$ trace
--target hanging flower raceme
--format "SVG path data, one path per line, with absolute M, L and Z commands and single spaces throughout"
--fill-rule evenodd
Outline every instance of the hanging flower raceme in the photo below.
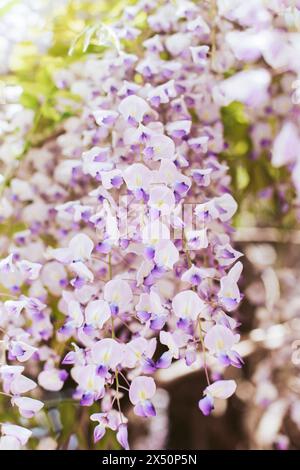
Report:
M 122 398 L 126 392 L 137 416 L 146 418 L 155 416 L 155 371 L 172 366 L 173 361 L 183 360 L 190 367 L 200 354 L 208 383 L 198 407 L 205 415 L 211 411 L 215 399 L 226 399 L 234 393 L 236 385 L 232 379 L 213 382 L 215 368 L 220 378 L 228 366 L 240 367 L 243 361 L 235 349 L 239 336 L 236 331 L 237 323 L 231 316 L 242 298 L 238 286 L 242 265 L 238 259 L 243 255 L 232 247 L 230 222 L 238 207 L 229 190 L 230 178 L 219 154 L 224 150 L 220 106 L 232 99 L 243 99 L 246 103 L 254 94 L 258 102 L 264 98 L 269 81 L 267 74 L 236 76 L 220 84 L 210 58 L 215 47 L 206 9 L 191 2 L 152 1 L 140 0 L 134 7 L 126 8 L 122 19 L 109 27 L 121 45 L 124 33 L 140 12 L 147 12 L 146 37 L 139 38 L 139 31 L 119 50 L 106 50 L 101 58 L 90 57 L 81 67 L 71 66 L 68 72 L 74 81 L 84 82 L 82 115 L 65 121 L 63 134 L 56 138 L 55 145 L 29 152 L 20 172 L 5 191 L 5 197 L 14 200 L 15 216 L 26 225 L 28 231 L 15 233 L 0 263 L 0 280 L 7 292 L 0 315 L 6 361 L 36 361 L 39 365 L 38 384 L 45 390 L 63 393 L 65 383 L 73 382 L 73 398 L 86 408 L 98 403 L 99 412 L 90 416 L 96 423 L 94 441 L 100 441 L 108 429 L 113 430 L 119 443 L 128 449 L 127 424 Z M 4 389 L 23 417 L 32 417 L 42 408 L 41 401 L 20 395 L 31 390 L 31 381 L 22 375 L 22 366 L 2 365 L 0 371 Z M 17 447 L 25 444 L 29 436 L 3 425 L 0 446 Z M 28 197 L 19 197 L 20 185 L 17 180 L 28 181 Z M 253 78 L 258 90 L 248 87 Z

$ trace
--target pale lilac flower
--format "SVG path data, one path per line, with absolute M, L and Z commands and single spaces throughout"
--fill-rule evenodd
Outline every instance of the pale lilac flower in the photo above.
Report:
M 95 413 L 91 415 L 90 419 L 99 423 L 94 430 L 94 442 L 97 442 L 103 438 L 106 432 L 107 427 L 108 428 L 114 431 L 117 431 L 116 437 L 118 441 L 125 450 L 129 450 L 128 439 L 127 424 L 127 420 L 124 416 L 119 414 L 117 411 L 112 409 L 107 413 Z
M 113 279 L 105 284 L 104 293 L 104 300 L 108 302 L 110 306 L 112 314 L 122 313 L 127 311 L 130 307 L 133 297 L 132 291 L 130 285 L 125 281 L 121 279 Z
M 231 311 L 236 309 L 241 299 L 241 295 L 237 284 L 243 268 L 242 264 L 238 261 L 231 269 L 227 275 L 221 278 L 220 283 L 220 290 L 218 296 L 222 304 L 226 309 L 226 310 Z
M 43 266 L 39 263 L 33 263 L 29 261 L 25 260 L 21 260 L 16 263 L 16 265 L 19 270 L 26 278 L 30 280 L 34 280 L 38 278 L 42 267 Z
M 100 172 L 102 185 L 105 189 L 120 188 L 123 182 L 122 178 L 122 174 L 121 170 L 115 169 L 114 170 L 108 171 L 102 171 Z
M 67 248 L 59 248 L 50 250 L 50 255 L 57 260 L 63 263 L 79 262 L 83 262 L 89 260 L 94 247 L 94 243 L 92 241 L 88 236 L 83 233 L 80 233 L 71 239 Z
M 271 81 L 271 77 L 268 71 L 264 69 L 254 69 L 252 70 L 247 70 L 237 73 L 214 87 L 213 92 L 214 101 L 219 105 L 226 106 L 235 101 L 239 101 L 251 107 L 259 106 L 268 101 L 268 88 Z
M 81 281 L 86 282 L 93 282 L 94 278 L 94 275 L 92 271 L 81 261 L 77 261 L 77 262 L 73 261 L 69 266 L 69 269 L 75 273 L 76 277 L 74 282 L 79 281 L 79 284 Z
M 171 363 L 173 358 L 178 360 L 180 348 L 185 347 L 190 336 L 180 330 L 177 330 L 173 333 L 162 331 L 160 333 L 160 343 L 165 345 L 168 347 L 168 351 L 164 353 L 157 362 L 157 366 L 160 368 L 165 368 L 169 367 Z
M 24 362 L 28 360 L 38 349 L 22 341 L 11 341 L 9 349 L 9 354 L 11 359 L 15 359 L 19 361 L 20 362 Z
M 123 99 L 119 106 L 119 111 L 125 120 L 130 124 L 135 125 L 143 121 L 145 115 L 152 111 L 147 102 L 140 97 L 135 95 L 127 97 Z
M 172 305 L 173 310 L 177 318 L 184 320 L 187 319 L 193 320 L 193 321 L 197 319 L 198 315 L 202 314 L 205 310 L 206 306 L 205 304 L 196 293 L 191 290 L 187 290 L 179 293 L 173 298 Z
M 14 256 L 12 253 L 7 256 L 7 257 L 0 260 L 0 272 L 5 273 L 14 272 L 15 270 L 14 260 Z
M 173 138 L 181 139 L 189 135 L 191 129 L 192 121 L 190 120 L 179 120 L 181 121 L 177 121 L 169 123 L 166 126 L 167 133 Z
M 148 94 L 148 98 L 152 106 L 157 107 L 163 104 L 169 103 L 171 98 L 177 97 L 177 93 L 174 80 L 170 80 L 170 81 L 156 87 L 151 88 Z
M 208 168 L 209 169 L 198 169 L 192 170 L 192 176 L 197 185 L 200 186 L 206 187 L 210 185 L 211 181 L 211 177 L 212 169 Z M 193 147 L 200 145 L 198 139 L 190 139 L 189 144 Z M 195 141 L 197 140 L 197 144 Z
M 155 249 L 154 262 L 159 266 L 168 269 L 173 269 L 174 264 L 178 262 L 179 258 L 179 253 L 174 243 L 170 240 L 162 240 L 156 245 Z
M 12 403 L 12 404 L 17 406 L 19 410 L 21 416 L 25 418 L 31 418 L 37 414 L 43 407 L 44 403 L 38 400 L 27 397 L 15 397 L 11 399 Z
M 142 190 L 148 192 L 151 182 L 152 177 L 152 173 L 150 169 L 141 163 L 137 163 L 127 167 L 123 174 L 123 177 L 128 189 L 134 191 L 138 191 Z
M 209 415 L 214 407 L 214 398 L 222 399 L 226 399 L 230 397 L 234 393 L 236 389 L 236 382 L 233 380 L 218 380 L 212 384 L 207 387 L 204 391 L 205 397 L 199 401 L 198 405 L 200 409 L 204 415 Z
M 156 412 L 151 400 L 155 394 L 156 390 L 156 386 L 154 381 L 152 377 L 140 376 L 133 379 L 130 386 L 129 393 L 129 397 L 131 402 L 134 406 L 134 410 L 135 414 L 139 416 L 146 417 L 155 416 Z
M 157 211 L 162 215 L 170 214 L 175 206 L 175 197 L 173 191 L 165 185 L 155 185 L 150 189 L 149 196 L 149 206 Z
M 24 368 L 23 366 L 18 366 L 2 365 L 0 368 L 0 374 L 4 391 L 6 393 L 10 393 L 14 395 L 18 395 L 23 393 L 27 393 L 37 387 L 36 383 L 32 380 L 22 375 Z
M 207 46 L 198 46 L 196 47 L 190 47 L 190 49 L 193 61 L 195 64 L 196 65 L 202 68 L 204 68 L 207 64 L 207 55 L 209 51 L 209 47 Z
M 150 136 L 150 139 L 144 151 L 145 157 L 157 161 L 165 159 L 174 160 L 175 158 L 175 145 L 173 140 L 169 137 L 163 134 L 155 134 Z
M 300 136 L 297 128 L 295 124 L 291 122 L 286 122 L 280 131 L 277 135 L 274 141 L 272 155 L 272 163 L 275 167 L 279 167 L 290 163 L 294 163 L 299 157 L 300 153 Z
M 28 304 L 27 300 L 23 299 L 25 300 L 8 300 L 4 302 L 5 309 L 9 315 L 15 316 L 17 319 L 21 313 L 27 306 Z
M 13 178 L 11 182 L 11 187 L 13 195 L 22 201 L 29 201 L 33 199 L 34 199 L 34 193 L 32 188 L 29 182 L 22 180 L 18 178 Z
M 216 256 L 220 265 L 220 266 L 224 266 L 226 267 L 231 265 L 232 264 L 243 255 L 242 253 L 234 249 L 233 248 L 229 243 L 227 243 L 223 245 L 217 245 L 216 250 Z
M 110 338 L 106 338 L 99 341 L 93 345 L 91 352 L 92 357 L 93 361 L 98 367 L 97 372 L 98 375 L 105 376 L 109 368 L 115 370 L 116 366 L 121 363 L 123 359 L 123 349 L 121 345 L 115 340 Z
M 106 147 L 100 147 L 96 146 L 85 152 L 82 155 L 82 169 L 84 173 L 95 177 L 104 171 L 108 171 L 113 169 L 113 163 L 109 160 L 110 154 L 110 150 Z
M 100 109 L 98 110 L 93 111 L 93 115 L 98 126 L 111 127 L 113 126 L 119 115 L 116 111 Z
M 257 25 L 258 26 L 269 25 L 271 18 L 271 14 L 261 0 L 253 0 L 247 4 L 242 0 L 217 0 L 218 11 L 220 15 L 228 19 L 233 21 L 237 21 L 240 25 L 247 26 Z
M 197 230 L 190 230 L 186 231 L 186 243 L 189 250 L 198 250 L 203 249 L 208 247 L 209 242 L 207 234 L 207 228 L 203 228 L 205 229 Z
M 0 450 L 20 450 L 21 446 L 25 446 L 29 439 L 32 434 L 32 431 L 23 427 L 6 423 L 1 425 L 1 432 L 2 436 L 0 438 Z
M 75 393 L 76 398 L 79 398 L 81 405 L 86 406 L 90 406 L 103 395 L 104 392 L 105 378 L 99 375 L 97 370 L 97 366 L 92 364 L 82 365 L 76 366 L 72 369 L 71 374 L 72 378 L 78 383 L 77 391 Z
M 72 300 L 68 302 L 67 311 L 67 324 L 66 322 L 67 327 L 76 328 L 78 328 L 82 326 L 84 321 L 84 317 L 82 308 L 79 302 L 75 300 Z
M 188 31 L 190 31 L 200 36 L 201 37 L 206 36 L 210 33 L 210 29 L 209 25 L 208 25 L 200 14 L 198 14 L 196 18 L 192 20 L 187 23 L 187 27 Z
M 95 328 L 103 328 L 103 326 L 107 321 L 107 320 L 111 318 L 111 310 L 109 305 L 107 301 L 101 300 L 95 300 L 89 302 L 85 309 L 85 321 L 87 325 L 90 325 Z
M 142 323 L 144 323 L 150 319 L 150 318 L 155 319 L 159 319 L 166 320 L 166 309 L 163 307 L 161 299 L 157 292 L 151 289 L 150 294 L 146 293 L 141 294 L 138 302 L 135 308 L 137 312 L 137 316 Z
M 211 268 L 202 268 L 198 267 L 193 264 L 188 270 L 184 272 L 181 278 L 183 282 L 187 282 L 194 286 L 195 286 L 199 285 L 202 281 L 208 278 L 212 278 L 217 275 L 217 271 L 215 269 Z
M 222 222 L 226 222 L 232 218 L 232 217 L 235 213 L 238 207 L 236 202 L 232 196 L 227 193 L 219 197 L 215 198 L 214 199 L 214 206 L 218 214 L 217 216 Z
M 225 365 L 229 365 L 230 364 L 237 367 L 241 367 L 243 362 L 240 356 L 236 351 L 232 350 L 233 346 L 239 341 L 240 335 L 234 333 L 228 328 L 224 326 L 220 325 L 215 325 L 207 332 L 205 336 L 204 343 L 209 352 L 216 355 L 220 362 Z
M 63 290 L 67 283 L 67 273 L 64 267 L 61 263 L 54 261 L 50 261 L 44 265 L 41 274 L 41 279 L 45 287 L 49 290 L 52 295 L 56 296 L 60 296 Z
M 68 376 L 68 373 L 64 370 L 62 370 L 54 368 L 48 368 L 50 369 L 45 369 L 41 372 L 40 373 L 38 377 L 38 384 L 43 388 L 46 390 L 51 391 L 60 391 L 63 387 L 64 383 Z
M 22 375 L 15 375 L 11 380 L 7 380 L 8 385 L 8 389 L 13 395 L 17 395 L 29 392 L 37 387 L 37 384 L 32 380 Z M 6 388 L 5 385 L 4 388 Z
M 153 183 L 167 184 L 168 186 L 172 187 L 174 191 L 181 194 L 186 194 L 188 190 L 189 190 L 191 186 L 191 182 L 190 178 L 182 174 L 177 168 L 173 161 L 169 160 L 161 160 L 159 169 L 153 177 Z M 183 189 L 179 188 L 183 187 Z
M 126 424 L 125 423 L 121 423 L 118 428 L 118 430 L 116 436 L 117 440 L 125 450 L 129 450 L 128 435 L 128 429 Z
M 138 337 L 140 338 L 135 338 L 126 344 L 124 352 L 124 357 L 122 363 L 123 367 L 133 368 L 137 366 L 137 364 L 141 364 L 145 359 L 151 359 L 155 351 L 156 347 L 156 342 L 157 342 L 155 338 L 148 340 L 142 337 Z
M 106 432 L 106 427 L 108 427 L 108 421 L 105 413 L 95 413 L 91 415 L 90 419 L 93 421 L 98 421 L 99 424 L 94 428 L 94 441 L 95 443 L 101 440 L 104 436 Z

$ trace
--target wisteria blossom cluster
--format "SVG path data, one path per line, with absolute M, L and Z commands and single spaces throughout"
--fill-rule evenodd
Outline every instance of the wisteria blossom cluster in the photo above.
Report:
M 270 160 L 275 168 L 287 167 L 295 190 L 295 196 L 292 202 L 299 210 L 300 176 L 299 93 L 299 80 L 300 68 L 297 60 L 300 50 L 300 4 L 298 0 L 272 0 L 267 2 L 263 0 L 241 1 L 219 1 L 218 4 L 220 17 L 218 24 L 223 33 L 218 37 L 223 39 L 225 49 L 221 56 L 227 67 L 239 71 L 222 82 L 220 89 L 223 101 L 226 105 L 233 99 L 243 103 L 251 125 L 250 134 L 252 145 L 252 157 L 254 161 L 263 156 Z M 273 182 L 261 194 L 267 198 L 276 192 L 282 210 L 287 211 L 289 207 L 286 195 L 290 188 L 290 182 L 284 182 L 281 177 L 278 182 Z
M 251 449 L 266 449 L 275 448 L 283 450 L 299 447 L 300 412 L 299 401 L 299 394 L 300 386 L 299 375 L 300 353 L 299 294 L 298 247 L 291 243 L 289 247 L 264 243 L 262 244 L 246 244 L 245 253 L 255 273 L 254 277 L 245 290 L 245 295 L 251 306 L 255 308 L 253 319 L 253 328 L 240 344 L 243 348 L 244 353 L 248 356 L 247 362 L 251 364 L 250 373 L 239 382 L 238 397 L 245 405 L 246 418 L 244 425 L 251 441 Z
M 123 18 L 105 30 L 111 39 L 111 45 L 101 57 L 92 56 L 57 73 L 56 86 L 82 96 L 81 115 L 66 120 L 59 136 L 28 152 L 12 175 L 3 175 L 2 198 L 13 211 L 1 211 L 1 221 L 5 229 L 1 237 L 0 282 L 2 286 L 0 318 L 2 394 L 19 410 L 23 427 L 5 423 L 1 425 L 0 449 L 15 449 L 25 445 L 31 434 L 26 421 L 44 409 L 42 390 L 69 395 L 82 406 L 90 407 L 96 403 L 99 411 L 89 417 L 95 424 L 94 441 L 100 441 L 108 429 L 114 431 L 121 446 L 128 450 L 127 419 L 124 412 L 128 399 L 138 416 L 147 418 L 157 414 L 152 400 L 156 392 L 155 373 L 178 359 L 193 367 L 200 356 L 199 369 L 205 372 L 207 387 L 203 390 L 199 387 L 199 408 L 205 416 L 211 413 L 216 399 L 227 399 L 235 392 L 236 382 L 223 376 L 228 366 L 241 367 L 243 362 L 236 349 L 239 340 L 238 323 L 233 314 L 242 297 L 237 285 L 242 271 L 241 254 L 231 244 L 231 220 L 238 207 L 229 190 L 230 176 L 221 156 L 225 148 L 220 109 L 235 99 L 258 107 L 266 97 L 270 79 L 268 71 L 257 69 L 240 72 L 224 81 L 228 45 L 218 42 L 216 16 L 236 15 L 247 25 L 247 18 L 253 20 L 253 10 L 230 8 L 225 1 L 209 7 L 188 1 L 142 0 L 124 10 Z M 262 21 L 268 10 L 257 8 L 254 21 Z

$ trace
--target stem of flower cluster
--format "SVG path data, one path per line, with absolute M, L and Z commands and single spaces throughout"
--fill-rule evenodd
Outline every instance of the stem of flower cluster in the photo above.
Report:
M 197 323 L 199 327 L 199 337 L 201 345 L 201 347 L 203 355 L 203 365 L 207 382 L 208 385 L 210 385 L 210 381 L 208 371 L 206 357 L 206 351 L 204 343 L 203 333 L 202 329 L 200 316 L 199 315 L 197 322 Z M 186 239 L 184 235 L 183 242 L 183 250 L 187 258 L 189 269 L 192 265 L 192 261 L 188 250 L 186 244 Z M 193 286 L 192 285 L 192 290 L 197 293 L 197 289 Z
M 123 422 L 121 408 L 120 404 L 119 393 L 119 387 L 120 389 L 119 381 L 118 372 L 117 368 L 115 372 L 116 392 L 116 398 L 119 414 L 120 412 L 120 417 L 122 424 Z M 111 253 L 109 253 L 108 258 L 108 272 L 109 278 L 111 281 L 112 277 L 112 268 L 111 257 Z M 111 318 L 111 335 L 112 339 L 115 339 L 114 323 L 114 319 L 112 315 Z

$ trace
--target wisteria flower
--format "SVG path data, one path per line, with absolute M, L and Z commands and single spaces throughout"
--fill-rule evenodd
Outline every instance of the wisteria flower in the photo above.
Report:
M 191 290 L 187 290 L 182 292 L 181 292 L 175 296 L 172 302 L 172 307 L 176 316 L 182 321 L 189 319 L 192 320 L 196 320 L 198 316 L 204 312 L 206 307 L 205 303 L 204 303 L 196 293 Z
M 12 404 L 17 406 L 21 415 L 22 416 L 26 418 L 31 418 L 43 408 L 44 404 L 43 402 L 27 397 L 16 397 L 12 398 Z
M 104 378 L 98 374 L 97 368 L 94 364 L 76 366 L 72 369 L 71 374 L 73 378 L 77 383 L 78 385 L 77 389 L 75 393 L 75 397 L 80 399 L 80 404 L 84 406 L 90 406 L 103 395 L 105 382 Z
M 111 316 L 111 310 L 109 305 L 107 301 L 101 300 L 95 300 L 89 302 L 85 309 L 85 321 L 88 326 L 90 325 L 94 328 L 103 328 L 103 326 Z
M 130 386 L 129 393 L 129 397 L 131 402 L 134 406 L 134 410 L 135 414 L 139 416 L 146 417 L 155 416 L 156 412 L 151 400 L 155 394 L 156 390 L 156 386 L 154 381 L 152 377 L 140 376 L 133 379 Z
M 122 414 L 121 417 L 116 410 L 111 410 L 107 413 L 95 413 L 91 415 L 91 420 L 99 423 L 94 430 L 94 442 L 97 442 L 103 438 L 106 432 L 107 427 L 108 428 L 114 431 L 117 431 L 116 436 L 117 440 L 125 450 L 129 450 L 127 426 L 126 422 L 127 422 L 126 418 Z
M 122 362 L 123 354 L 123 349 L 121 345 L 115 340 L 110 338 L 106 338 L 99 341 L 93 346 L 91 351 L 93 360 L 97 367 L 97 374 L 100 376 L 106 376 L 108 369 L 115 369 L 118 364 Z
M 108 302 L 110 306 L 111 311 L 113 315 L 119 313 L 127 311 L 130 307 L 131 302 L 133 297 L 131 288 L 129 284 L 125 281 L 120 279 L 115 279 L 106 283 L 104 290 L 104 300 Z
M 229 311 L 236 309 L 241 299 L 241 296 L 238 285 L 237 283 L 241 274 L 243 268 L 242 263 L 238 261 L 231 269 L 227 275 L 221 278 L 220 283 L 220 290 L 218 295 L 221 302 L 224 307 Z
M 68 374 L 65 370 L 61 370 L 54 368 L 44 369 L 39 375 L 38 378 L 38 384 L 43 388 L 46 390 L 53 391 L 60 391 L 63 387 L 64 383 L 68 376 Z
M 214 398 L 222 399 L 226 399 L 230 397 L 235 392 L 236 388 L 236 382 L 233 380 L 218 380 L 212 384 L 207 387 L 204 391 L 205 397 L 199 401 L 199 407 L 202 412 L 205 416 L 210 414 L 214 407 Z
M 94 244 L 90 238 L 86 235 L 82 233 L 75 236 L 71 239 L 67 248 L 60 248 L 54 249 L 50 251 L 51 256 L 59 261 L 64 263 L 79 262 L 83 262 L 89 260 L 94 247 Z
M 119 111 L 125 120 L 131 125 L 135 125 L 143 121 L 144 116 L 150 112 L 151 110 L 147 102 L 138 96 L 133 95 L 127 97 L 120 103 L 119 107 Z
M 2 424 L 1 429 L 0 446 L 0 450 L 20 450 L 22 446 L 25 446 L 28 440 L 32 434 L 32 431 L 23 427 L 6 423 L 7 424 Z
M 205 337 L 204 342 L 207 349 L 212 353 L 216 355 L 221 363 L 225 365 L 232 364 L 233 366 L 240 367 L 243 363 L 243 361 L 239 354 L 234 350 L 232 350 L 233 346 L 239 341 L 240 335 L 238 334 L 234 334 L 230 329 L 225 327 L 221 325 L 215 325 L 208 331 Z

